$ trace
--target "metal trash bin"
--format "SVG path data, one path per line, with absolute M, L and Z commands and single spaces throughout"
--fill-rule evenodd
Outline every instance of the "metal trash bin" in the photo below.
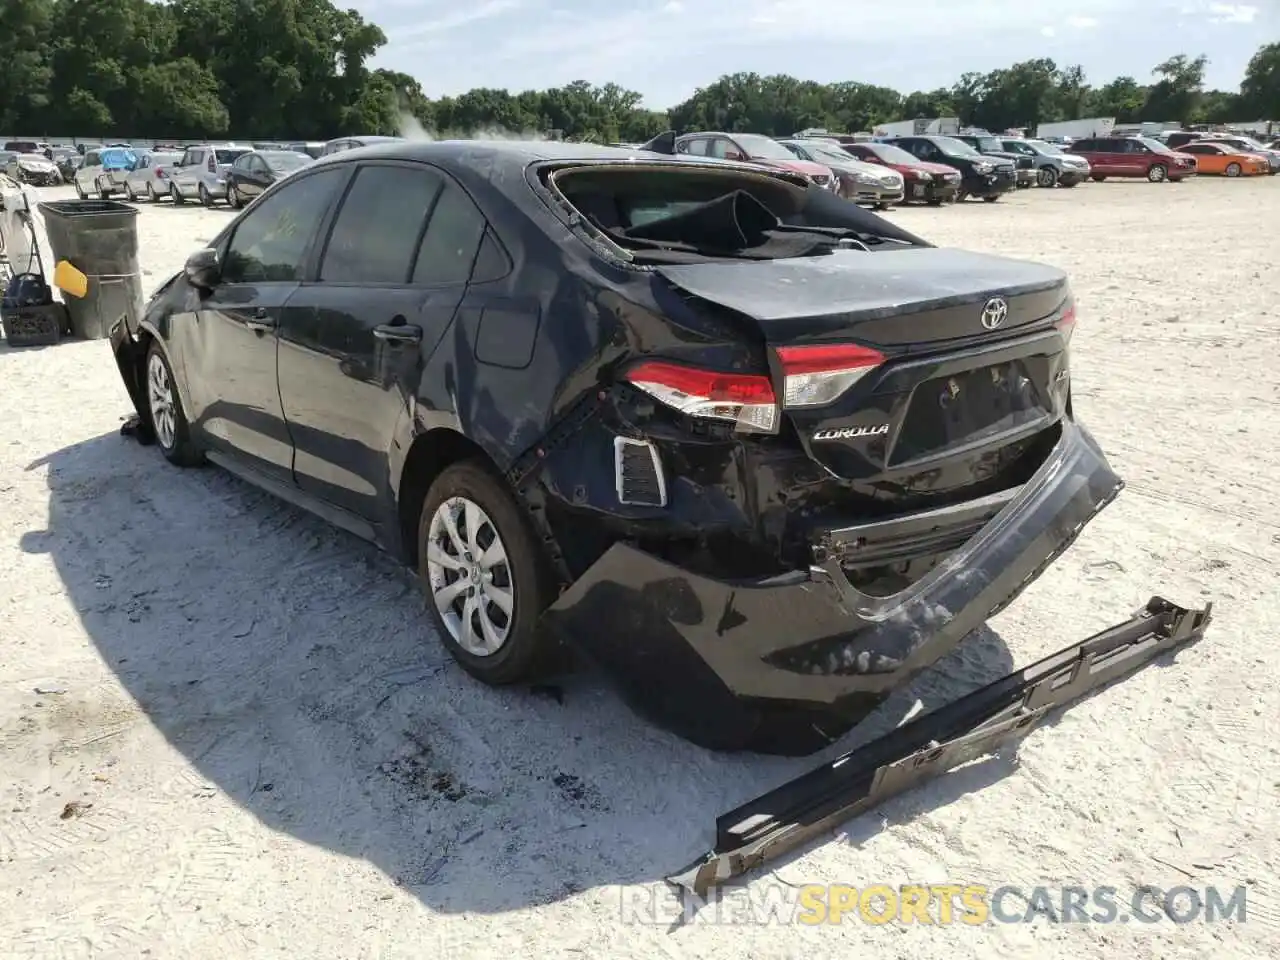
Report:
M 84 339 L 106 339 L 114 323 L 122 316 L 140 314 L 144 302 L 139 261 L 136 223 L 137 209 L 125 203 L 110 200 L 88 199 L 40 202 L 39 210 L 43 217 L 53 264 L 65 259 L 87 276 L 88 288 L 85 297 L 64 296 L 73 334 Z

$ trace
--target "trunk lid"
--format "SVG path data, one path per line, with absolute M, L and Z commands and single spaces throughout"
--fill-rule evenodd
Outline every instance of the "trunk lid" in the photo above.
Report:
M 1052 425 L 1064 412 L 1066 396 L 1066 337 L 1060 321 L 1070 300 L 1065 273 L 1046 265 L 945 248 L 916 248 L 884 252 L 839 251 L 829 256 L 749 262 L 720 262 L 656 267 L 657 272 L 682 291 L 695 309 L 700 301 L 735 312 L 755 326 L 768 345 L 772 377 L 783 415 L 811 457 L 840 478 L 915 486 L 932 470 L 934 490 L 974 483 L 1004 462 L 1002 448 L 1012 457 L 1033 434 Z M 872 360 L 841 394 L 821 404 L 791 407 L 785 401 L 791 381 L 786 348 L 851 345 L 869 348 Z

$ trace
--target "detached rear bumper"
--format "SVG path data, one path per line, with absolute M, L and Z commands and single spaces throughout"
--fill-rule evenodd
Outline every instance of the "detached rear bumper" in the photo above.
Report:
M 1067 419 L 1060 440 L 1041 468 L 1012 498 L 991 500 L 988 514 L 958 511 L 951 531 L 923 521 L 919 515 L 867 526 L 870 543 L 881 551 L 920 537 L 942 540 L 960 530 L 966 538 L 948 559 L 905 591 L 888 598 L 869 597 L 852 587 L 842 571 L 839 552 L 812 568 L 763 581 L 728 582 L 694 574 L 624 543 L 614 544 L 546 613 L 548 625 L 568 636 L 612 674 L 639 710 L 685 738 L 712 748 L 745 748 L 789 754 L 810 754 L 855 725 L 893 689 L 938 660 L 1032 582 L 1124 487 L 1085 428 Z

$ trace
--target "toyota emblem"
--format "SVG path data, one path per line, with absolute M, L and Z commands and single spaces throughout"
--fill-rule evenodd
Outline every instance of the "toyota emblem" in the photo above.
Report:
M 1007 302 L 999 297 L 990 299 L 985 305 L 981 315 L 981 322 L 983 327 L 988 330 L 995 330 L 1003 324 L 1008 315 L 1009 310 Z

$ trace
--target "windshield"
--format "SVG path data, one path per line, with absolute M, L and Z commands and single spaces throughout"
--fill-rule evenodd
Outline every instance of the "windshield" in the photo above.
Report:
M 277 173 L 290 172 L 298 169 L 311 162 L 311 157 L 294 152 L 282 152 L 265 152 L 261 154 L 270 169 Z
M 1147 137 L 1138 137 L 1138 141 L 1156 153 L 1165 154 L 1170 154 L 1174 153 L 1168 146 L 1155 139 Z
M 232 164 L 237 158 L 250 151 L 247 149 L 215 149 L 216 159 L 218 164 Z
M 1039 153 L 1049 155 L 1063 155 L 1064 153 L 1060 146 L 1043 141 L 1037 140 L 1024 141 Z
M 854 158 L 838 147 L 822 143 L 809 148 L 816 160 L 827 163 L 850 163 Z
M 983 152 L 1003 152 L 1003 146 L 997 138 L 993 137 L 975 137 L 977 144 L 977 149 Z
M 745 135 L 735 134 L 733 139 L 752 157 L 782 160 L 795 160 L 794 155 L 785 147 L 773 139 L 759 135 Z
M 162 152 L 160 153 L 154 153 L 150 155 L 150 162 L 155 165 L 170 164 L 177 163 L 184 155 L 180 153 Z
M 966 157 L 973 156 L 980 156 L 979 152 L 967 143 L 963 141 L 949 137 L 939 137 L 932 138 L 933 143 L 946 154 Z
M 860 145 L 865 148 L 886 163 L 891 164 L 911 166 L 919 166 L 920 160 L 905 150 L 892 144 L 878 143 L 865 143 Z

